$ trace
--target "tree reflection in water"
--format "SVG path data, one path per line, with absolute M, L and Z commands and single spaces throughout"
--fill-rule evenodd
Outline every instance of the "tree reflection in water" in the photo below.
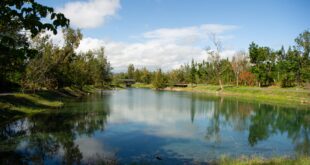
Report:
M 83 158 L 83 155 L 80 150 L 78 145 L 75 142 L 77 136 L 85 135 L 90 136 L 97 130 L 104 130 L 106 122 L 106 120 L 110 110 L 107 102 L 104 101 L 98 105 L 98 103 L 94 104 L 88 102 L 82 103 L 87 105 L 79 106 L 85 108 L 67 111 L 64 109 L 57 112 L 52 112 L 39 114 L 19 120 L 18 121 L 3 125 L 0 128 L 0 164 L 43 164 L 47 161 L 64 164 L 80 164 Z M 107 101 L 109 96 L 104 96 Z
M 82 101 L 70 103 L 63 109 L 35 115 L 9 123 L 0 126 L 0 164 L 42 164 L 48 162 L 52 164 L 84 164 L 105 161 L 106 150 L 98 153 L 94 148 L 102 148 L 101 144 L 111 144 L 112 149 L 117 148 L 121 154 L 120 159 L 129 160 L 133 157 L 137 157 L 146 151 L 150 153 L 163 149 L 172 154 L 163 156 L 174 158 L 182 162 L 181 158 L 198 159 L 200 153 L 204 159 L 206 152 L 218 154 L 237 152 L 241 154 L 249 152 L 249 154 L 261 150 L 254 148 L 258 146 L 266 150 L 267 155 L 272 152 L 268 147 L 258 145 L 262 142 L 268 142 L 265 144 L 277 147 L 279 152 L 283 148 L 289 150 L 283 154 L 294 154 L 294 148 L 297 154 L 310 155 L 310 143 L 309 139 L 310 131 L 310 111 L 296 108 L 287 108 L 274 105 L 263 104 L 227 97 L 220 97 L 189 93 L 155 92 L 156 91 L 134 89 L 119 91 L 114 95 L 104 94 L 100 96 L 90 97 L 88 101 Z M 278 142 L 272 137 L 280 138 L 291 147 L 279 147 L 272 142 Z M 93 136 L 98 132 L 101 137 L 104 133 L 108 134 L 105 138 L 97 139 Z M 109 118 L 109 129 L 103 133 L 107 124 L 107 118 Z M 140 150 L 132 150 L 133 145 Z M 234 150 L 238 145 L 242 148 Z M 183 157 L 173 157 L 177 154 Z M 148 137 L 150 142 L 144 140 Z M 232 144 L 235 140 L 239 143 Z M 87 150 L 92 152 L 86 154 Z M 231 136 L 228 140 L 226 136 Z
M 297 154 L 310 155 L 310 110 L 299 110 L 295 108 L 287 108 L 274 105 L 255 103 L 250 103 L 233 98 L 215 97 L 207 96 L 209 101 L 212 100 L 212 104 L 206 104 L 206 109 L 211 109 L 212 117 L 209 118 L 205 136 L 206 140 L 221 143 L 221 128 L 225 126 L 230 125 L 236 130 L 241 132 L 245 131 L 249 131 L 248 140 L 249 145 L 254 146 L 260 141 L 266 140 L 270 137 L 277 134 L 287 134 L 287 137 L 292 140 L 292 142 L 295 146 L 295 150 Z M 198 94 L 193 94 L 191 100 L 204 100 L 206 96 Z M 194 119 L 195 109 L 191 108 L 191 119 Z M 195 105 L 190 106 L 195 108 Z

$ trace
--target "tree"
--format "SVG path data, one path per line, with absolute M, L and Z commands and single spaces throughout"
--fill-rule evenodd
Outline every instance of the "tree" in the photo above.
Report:
M 234 72 L 236 79 L 236 84 L 238 87 L 239 83 L 239 79 L 240 73 L 246 69 L 247 65 L 247 57 L 245 52 L 244 51 L 240 51 L 236 53 L 233 57 L 231 63 L 232 68 Z
M 275 68 L 275 59 L 276 55 L 274 52 L 273 53 L 269 47 L 260 47 L 256 44 L 253 42 L 252 42 L 249 47 L 249 51 L 250 61 L 253 65 L 251 69 L 252 69 L 252 74 L 253 72 L 256 76 L 258 82 L 258 86 L 267 86 L 271 84 L 274 80 L 272 75 Z
M 30 32 L 31 36 L 34 37 L 43 30 L 52 30 L 56 35 L 58 27 L 67 27 L 69 24 L 69 20 L 61 13 L 56 13 L 53 8 L 42 5 L 38 3 L 33 0 L 4 0 L 0 2 L 0 71 L 1 69 L 0 78 L 0 82 L 5 81 L 9 74 L 13 73 L 20 72 L 24 69 L 25 62 L 32 58 L 36 55 L 36 51 L 30 48 L 27 38 L 26 32 Z M 48 20 L 42 21 L 43 18 Z
M 297 80 L 299 85 L 303 85 L 302 84 L 303 81 L 307 81 L 310 82 L 310 42 L 310 31 L 308 30 L 306 30 L 298 36 L 295 40 L 296 44 L 297 44 L 296 49 L 300 52 L 300 56 L 298 56 L 298 65 Z
M 299 34 L 299 35 L 295 40 L 295 41 L 297 45 L 298 50 L 302 53 L 303 59 L 308 60 L 309 60 L 310 54 L 310 31 L 308 30 L 304 31 L 303 33 Z
M 195 85 L 196 83 L 196 74 L 197 70 L 196 72 L 196 66 L 194 60 L 192 59 L 190 70 L 190 80 L 192 88 L 194 83 Z
M 127 71 L 127 75 L 128 77 L 126 78 L 130 79 L 133 79 L 134 77 L 134 75 L 135 69 L 133 64 L 129 64 Z
M 134 72 L 134 76 L 133 76 L 136 82 L 141 82 L 141 73 L 140 69 L 136 68 Z
M 80 30 L 79 29 L 75 30 L 71 28 L 63 29 L 65 44 L 63 47 L 58 48 L 54 54 L 53 53 L 52 59 L 54 63 L 53 66 L 50 71 L 51 71 L 52 76 L 54 77 L 57 82 L 57 88 L 61 88 L 63 87 L 72 85 L 72 74 L 70 74 L 70 63 L 72 63 L 74 59 L 75 60 L 77 55 L 75 51 L 75 50 L 79 45 L 81 38 L 82 40 L 82 35 Z
M 141 82 L 146 84 L 150 84 L 151 83 L 151 79 L 152 77 L 150 72 L 144 67 L 143 69 L 142 67 L 142 69 L 141 73 L 142 71 L 141 76 Z
M 38 55 L 34 59 L 30 60 L 27 66 L 24 78 L 23 83 L 24 88 L 29 88 L 34 89 L 42 87 L 55 88 L 61 88 L 65 86 L 69 86 L 74 84 L 78 81 L 77 78 L 86 78 L 82 76 L 76 77 L 77 70 L 79 70 L 82 65 L 81 63 L 75 63 L 76 65 L 73 64 L 74 62 L 83 60 L 76 56 L 75 49 L 77 48 L 82 37 L 82 35 L 79 30 L 76 30 L 69 28 L 63 30 L 64 34 L 65 46 L 61 47 L 56 46 L 50 41 L 49 36 L 43 35 L 37 35 L 33 40 L 33 45 L 34 49 L 38 50 Z
M 35 2 L 35 0 L 4 0 L 0 2 L 0 13 L 1 11 L 0 19 L 1 27 L 7 25 L 17 23 L 27 30 L 30 30 L 32 36 L 35 36 L 43 30 L 51 30 L 55 35 L 57 32 L 57 27 L 68 27 L 70 21 L 61 13 L 56 13 L 53 8 Z M 49 19 L 51 22 L 47 21 L 43 21 L 40 19 L 50 17 Z M 5 37 L 10 37 L 9 35 Z
M 34 58 L 29 61 L 25 69 L 25 72 L 21 84 L 23 88 L 27 88 L 35 90 L 36 89 L 41 87 L 45 87 L 49 89 L 54 88 L 56 88 L 56 80 L 51 74 L 51 70 L 54 65 L 53 57 L 56 53 L 57 49 L 52 43 L 50 40 L 50 36 L 46 35 L 47 36 L 41 35 L 37 35 L 32 41 L 32 45 L 34 49 L 38 51 L 38 55 Z
M 255 85 L 255 81 L 256 79 L 255 75 L 254 75 L 250 72 L 246 71 L 242 71 L 239 75 L 239 79 L 242 84 L 245 85 L 249 86 L 253 86 Z
M 99 80 L 101 83 L 102 88 L 104 85 L 105 84 L 109 84 L 112 80 L 112 68 L 106 57 L 104 52 L 104 48 L 102 47 L 97 51 L 98 67 L 98 74 Z
M 289 87 L 294 86 L 294 82 L 296 81 L 296 77 L 298 70 L 298 59 L 299 54 L 297 50 L 292 50 L 290 46 L 289 49 L 288 48 L 287 53 L 284 52 L 286 51 L 281 49 L 281 50 L 279 53 L 280 59 L 279 57 L 278 64 L 278 69 L 280 79 L 281 87 Z
M 154 78 L 152 83 L 155 89 L 161 89 L 166 87 L 166 83 L 165 80 L 164 75 L 161 70 L 162 69 L 158 69 L 155 73 Z
M 178 75 L 179 71 L 177 70 L 173 70 L 167 73 L 168 78 L 169 76 L 168 83 L 168 84 L 171 88 L 178 83 L 179 83 Z
M 221 41 L 217 38 L 216 37 L 214 33 L 211 37 L 212 42 L 214 45 L 215 46 L 215 50 L 211 50 L 211 48 L 208 48 L 207 51 L 208 55 L 209 53 L 209 58 L 212 64 L 213 64 L 214 70 L 215 73 L 220 86 L 220 89 L 223 90 L 222 78 L 222 74 L 225 70 L 225 66 L 224 68 L 221 64 L 221 59 L 220 55 L 222 51 L 222 45 Z

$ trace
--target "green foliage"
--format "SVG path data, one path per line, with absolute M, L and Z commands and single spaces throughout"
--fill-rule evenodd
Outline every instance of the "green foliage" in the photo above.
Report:
M 32 36 L 36 35 L 43 30 L 52 30 L 56 35 L 57 31 L 57 27 L 62 26 L 60 27 L 69 26 L 69 20 L 61 13 L 56 13 L 53 8 L 39 4 L 33 0 L 5 0 L 0 2 L 0 6 L 1 16 L 0 14 L 1 25 L 10 24 L 8 23 L 16 22 L 20 23 L 25 30 L 30 30 Z M 51 23 L 45 21 L 41 21 L 42 18 L 46 18 L 50 15 L 49 21 L 50 19 Z
M 304 82 L 310 83 L 310 31 L 308 30 L 306 30 L 298 36 L 295 40 L 296 44 L 297 44 L 296 48 L 299 52 L 300 55 L 298 57 L 298 67 L 297 78 L 300 84 Z
M 21 77 L 19 73 L 23 72 L 28 60 L 36 56 L 38 52 L 34 49 L 31 49 L 28 40 L 27 32 L 30 32 L 31 36 L 34 37 L 43 30 L 52 30 L 56 35 L 58 27 L 64 27 L 69 25 L 69 20 L 61 13 L 56 13 L 53 8 L 42 5 L 38 3 L 33 0 L 5 0 L 0 2 L 0 71 L 1 69 L 0 78 L 0 82 L 9 81 L 13 81 L 17 82 Z M 48 20 L 42 21 L 43 18 Z
M 90 66 L 96 67 L 94 68 L 94 72 L 92 75 L 96 77 L 94 80 L 95 84 L 96 82 L 100 82 L 103 88 L 104 85 L 110 85 L 110 84 L 112 81 L 112 68 L 106 57 L 104 52 L 104 48 L 101 48 L 94 53 L 97 54 L 97 58 L 93 61 L 94 64 Z
M 196 65 L 193 59 L 192 60 L 190 70 L 190 80 L 191 84 L 196 84 L 197 83 L 196 80 L 196 76 L 197 72 L 196 69 Z
M 128 67 L 127 71 L 127 75 L 128 77 L 126 78 L 130 79 L 134 79 L 134 75 L 135 69 L 133 64 L 130 64 Z
M 158 69 L 155 73 L 154 78 L 152 84 L 153 85 L 155 89 L 161 89 L 166 87 L 166 83 L 164 74 L 162 73 L 161 69 Z
M 209 61 L 196 62 L 193 60 L 188 64 L 181 65 L 180 68 L 164 73 L 160 73 L 167 78 L 166 82 L 171 88 L 176 84 L 195 84 L 199 83 L 206 84 L 211 84 L 223 86 L 222 84 L 234 84 L 239 85 L 239 80 L 242 85 L 249 86 L 264 86 L 279 85 L 282 87 L 289 87 L 306 85 L 310 83 L 310 72 L 309 45 L 310 35 L 309 31 L 305 31 L 295 39 L 297 45 L 285 51 L 284 46 L 279 50 L 273 50 L 268 47 L 263 47 L 252 42 L 249 47 L 249 54 L 241 51 L 236 53 L 231 60 L 221 58 L 221 46 L 219 41 L 214 41 L 215 50 L 208 49 Z M 127 73 L 122 73 L 123 78 L 133 77 L 138 82 L 148 84 L 154 81 L 155 76 L 151 76 L 152 72 L 147 70 L 146 68 L 141 69 L 135 68 L 132 64 L 129 65 Z
M 274 51 L 267 47 L 260 47 L 254 43 L 251 43 L 249 49 L 250 61 L 253 65 L 250 70 L 255 74 L 259 85 L 268 86 L 278 82 L 283 87 L 291 87 L 297 85 L 301 86 L 305 83 L 310 83 L 310 61 L 309 57 L 310 47 L 310 32 L 306 30 L 298 36 L 295 40 L 296 44 L 292 49 L 290 46 L 286 53 L 283 47 L 278 51 Z
M 140 72 L 141 72 L 141 78 L 140 79 L 142 83 L 149 84 L 151 83 L 152 76 L 150 72 L 144 67 Z
M 250 44 L 249 50 L 250 62 L 254 64 L 251 69 L 252 73 L 254 73 L 256 76 L 259 86 L 267 86 L 271 85 L 274 81 L 273 76 L 273 72 L 275 68 L 275 54 L 271 50 L 269 47 L 260 47 L 253 42 L 253 43 Z
M 37 50 L 39 50 L 40 55 L 30 61 L 27 66 L 22 85 L 26 89 L 30 89 L 34 90 L 43 88 L 52 89 L 57 89 L 69 86 L 75 86 L 81 89 L 86 85 L 100 85 L 103 87 L 110 84 L 112 80 L 111 66 L 106 57 L 103 48 L 93 51 L 89 51 L 85 53 L 76 54 L 75 50 L 78 46 L 81 39 L 82 39 L 82 35 L 79 30 L 69 28 L 64 30 L 64 35 L 65 45 L 62 47 L 56 46 L 51 43 L 48 36 L 37 36 L 34 40 L 34 45 Z
M 43 93 L 33 94 L 27 94 L 15 93 L 17 94 L 12 94 L 4 95 L 0 96 L 0 109 L 6 110 L 10 110 L 13 112 L 31 113 L 40 112 L 44 109 L 58 108 L 62 106 L 63 104 L 62 102 L 51 99 L 46 98 L 44 94 Z

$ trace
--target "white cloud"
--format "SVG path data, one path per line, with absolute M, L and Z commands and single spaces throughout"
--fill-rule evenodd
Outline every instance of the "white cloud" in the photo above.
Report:
M 102 46 L 105 47 L 106 54 L 113 67 L 115 72 L 121 71 L 125 71 L 127 67 L 131 63 L 138 67 L 142 67 L 144 66 L 150 69 L 162 68 L 166 70 L 177 68 L 181 65 L 190 62 L 192 58 L 198 61 L 207 60 L 207 55 L 204 49 L 207 45 L 212 45 L 208 40 L 209 34 L 215 34 L 223 41 L 225 47 L 225 41 L 233 38 L 232 34 L 226 34 L 229 30 L 233 30 L 238 27 L 231 25 L 207 24 L 203 25 L 180 28 L 164 28 L 158 29 L 141 34 L 139 40 L 143 39 L 143 42 L 128 43 L 120 42 L 108 41 L 92 38 L 85 38 L 81 41 L 80 46 L 77 51 L 82 52 L 93 49 L 96 49 Z M 223 58 L 231 57 L 236 52 L 232 49 L 224 49 L 222 53 Z
M 145 39 L 159 40 L 162 42 L 174 42 L 180 44 L 197 44 L 197 42 L 206 41 L 208 37 L 210 34 L 214 34 L 219 35 L 227 31 L 236 29 L 238 27 L 236 26 L 231 25 L 211 24 L 202 24 L 204 25 L 179 28 L 163 28 L 148 32 L 144 33 L 143 36 Z M 226 37 L 222 36 L 223 38 L 221 39 L 226 39 L 224 38 Z
M 67 3 L 63 8 L 60 8 L 57 10 L 65 14 L 65 16 L 69 18 L 72 24 L 80 28 L 93 28 L 98 27 L 105 23 L 107 19 L 111 16 L 115 15 L 117 11 L 120 7 L 120 3 L 119 0 L 90 0 L 86 1 L 76 1 Z

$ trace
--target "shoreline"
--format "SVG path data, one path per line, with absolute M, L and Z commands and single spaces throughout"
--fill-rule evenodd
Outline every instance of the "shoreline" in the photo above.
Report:
M 288 88 L 267 88 L 251 87 L 247 87 L 239 86 L 241 87 L 229 86 L 225 86 L 223 91 L 219 91 L 219 86 L 213 85 L 200 85 L 193 87 L 187 87 L 183 88 L 179 87 L 167 87 L 159 90 L 163 91 L 186 92 L 208 94 L 216 96 L 225 96 L 237 98 L 254 101 L 261 101 L 265 103 L 276 103 L 284 105 L 296 105 L 301 106 L 310 107 L 310 91 L 304 89 L 296 88 L 286 89 Z M 149 84 L 134 84 L 133 87 L 136 88 L 142 88 L 155 89 Z
M 34 114 L 39 113 L 50 110 L 62 108 L 64 105 L 65 100 L 75 99 L 83 97 L 89 94 L 94 92 L 97 88 L 90 87 L 84 88 L 86 89 L 81 90 L 74 88 L 65 87 L 65 88 L 58 90 L 41 90 L 34 92 L 29 92 L 0 93 L 0 115 L 1 113 L 0 119 L 1 123 L 20 118 L 25 116 Z

